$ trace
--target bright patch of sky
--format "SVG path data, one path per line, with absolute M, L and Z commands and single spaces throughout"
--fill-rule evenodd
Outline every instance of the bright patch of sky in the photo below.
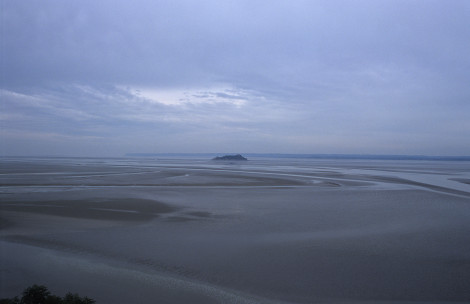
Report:
M 166 105 L 178 106 L 182 106 L 190 104 L 211 104 L 224 103 L 234 105 L 239 107 L 246 103 L 250 93 L 228 87 L 221 86 L 219 87 L 209 88 L 205 87 L 201 88 L 183 89 L 167 89 L 147 87 L 121 87 L 127 90 L 136 97 L 145 99 L 149 101 Z

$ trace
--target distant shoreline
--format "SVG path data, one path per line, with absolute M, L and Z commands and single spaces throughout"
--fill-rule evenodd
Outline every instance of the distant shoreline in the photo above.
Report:
M 437 161 L 470 161 L 470 156 L 439 156 L 417 155 L 387 155 L 365 154 L 300 154 L 266 153 L 243 153 L 243 155 L 252 158 L 276 158 L 299 159 L 316 159 L 361 160 L 414 160 Z M 211 158 L 224 153 L 127 153 L 124 157 L 186 157 Z
M 381 160 L 410 161 L 470 161 L 470 156 L 464 156 L 416 155 L 392 155 L 370 154 L 299 154 L 277 153 L 241 153 L 249 159 L 307 159 L 330 160 Z M 127 153 L 122 156 L 88 156 L 66 155 L 1 155 L 0 159 L 58 159 L 81 158 L 110 159 L 135 158 L 170 158 L 203 159 L 210 160 L 219 155 L 231 154 L 229 153 Z

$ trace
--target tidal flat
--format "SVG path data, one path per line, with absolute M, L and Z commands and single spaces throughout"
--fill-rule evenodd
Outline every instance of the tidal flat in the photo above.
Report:
M 470 303 L 470 161 L 280 159 L 254 158 L 244 162 L 212 161 L 203 159 L 139 158 L 1 158 L 0 166 L 0 298 L 13 297 L 32 284 L 46 285 L 54 293 L 76 292 L 94 299 L 99 303 L 406 303 Z

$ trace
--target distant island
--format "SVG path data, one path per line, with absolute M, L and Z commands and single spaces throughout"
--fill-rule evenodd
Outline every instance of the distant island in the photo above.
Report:
M 464 156 L 449 156 L 441 155 L 443 156 L 435 155 L 436 156 L 428 155 L 389 155 L 385 154 L 381 155 L 375 154 L 303 154 L 269 153 L 247 153 L 244 154 L 251 158 L 287 159 L 314 159 L 337 160 L 397 160 L 401 161 L 405 160 L 418 161 L 470 161 L 470 155 Z M 205 159 L 214 157 L 215 153 L 126 153 L 124 157 L 163 158 L 196 158 Z
M 241 160 L 245 161 L 248 159 L 239 154 L 235 154 L 237 155 L 225 155 L 220 157 L 218 156 L 212 159 L 213 160 Z

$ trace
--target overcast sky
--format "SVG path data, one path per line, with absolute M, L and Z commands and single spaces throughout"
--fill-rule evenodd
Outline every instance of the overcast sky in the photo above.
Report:
M 272 1 L 268 0 L 134 1 L 50 1 L 44 0 L 18 1 L 1 0 L 1 46 L 0 155 L 38 155 L 121 156 L 126 153 L 201 152 L 234 152 L 470 155 L 470 1 L 445 0 L 367 1 Z

